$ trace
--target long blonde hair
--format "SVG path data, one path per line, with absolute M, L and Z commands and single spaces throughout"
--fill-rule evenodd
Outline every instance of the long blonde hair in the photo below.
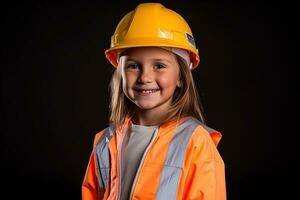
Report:
M 191 71 L 188 65 L 184 62 L 182 58 L 176 55 L 177 61 L 179 65 L 180 71 L 180 76 L 181 86 L 176 88 L 173 95 L 172 104 L 167 112 L 167 116 L 163 122 L 173 119 L 180 118 L 180 116 L 185 115 L 192 116 L 204 123 L 205 123 L 203 108 L 200 98 L 195 85 Z M 121 66 L 118 66 L 115 70 L 112 77 L 110 84 L 110 115 L 109 122 L 117 126 L 121 125 L 124 121 L 126 117 L 130 117 L 134 114 L 136 105 L 129 100 L 125 95 L 122 88 Z

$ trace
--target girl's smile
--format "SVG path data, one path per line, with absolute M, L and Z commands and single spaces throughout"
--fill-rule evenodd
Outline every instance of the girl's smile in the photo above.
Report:
M 157 89 L 153 88 L 155 89 L 149 88 L 140 88 L 136 87 L 135 89 L 134 87 L 134 92 L 135 90 L 137 94 L 143 96 L 149 96 L 155 93 L 160 91 L 160 89 Z

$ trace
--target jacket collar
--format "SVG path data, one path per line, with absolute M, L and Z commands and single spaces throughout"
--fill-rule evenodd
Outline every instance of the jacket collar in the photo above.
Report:
M 165 133 L 165 132 L 171 128 L 177 129 L 175 128 L 189 117 L 185 115 L 182 116 L 174 119 L 169 120 L 158 125 L 159 127 L 159 135 L 161 135 Z M 121 134 L 125 131 L 122 131 L 130 126 L 131 126 L 132 122 L 132 117 L 134 116 L 128 116 L 130 117 L 126 117 L 123 124 L 121 126 L 117 127 L 116 132 L 117 134 Z

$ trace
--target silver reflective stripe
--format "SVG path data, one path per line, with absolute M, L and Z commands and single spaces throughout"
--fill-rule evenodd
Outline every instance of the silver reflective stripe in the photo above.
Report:
M 194 131 L 199 124 L 197 121 L 192 118 L 189 118 L 177 127 L 174 134 L 173 138 L 170 142 L 168 151 L 160 179 L 160 181 L 156 195 L 156 200 L 164 200 L 166 199 L 171 200 L 176 199 L 177 190 L 182 169 L 183 162 L 187 146 L 192 135 Z
M 219 132 L 217 131 L 216 130 L 211 128 L 207 126 L 202 122 L 198 120 L 195 118 L 191 118 L 191 120 L 192 120 L 196 123 L 197 123 L 203 127 L 209 134 L 216 132 Z
M 110 139 L 112 138 L 113 134 L 115 131 L 114 127 L 110 126 L 104 130 L 104 134 L 101 137 L 96 145 L 95 152 L 97 160 L 98 168 L 100 176 L 98 178 L 98 182 L 100 187 L 106 189 L 108 181 L 109 175 L 109 151 L 108 147 Z

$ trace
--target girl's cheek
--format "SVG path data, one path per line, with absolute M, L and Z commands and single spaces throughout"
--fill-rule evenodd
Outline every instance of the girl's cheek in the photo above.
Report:
M 176 86 L 177 80 L 175 77 L 160 77 L 158 80 L 158 84 L 162 87 L 171 87 Z

